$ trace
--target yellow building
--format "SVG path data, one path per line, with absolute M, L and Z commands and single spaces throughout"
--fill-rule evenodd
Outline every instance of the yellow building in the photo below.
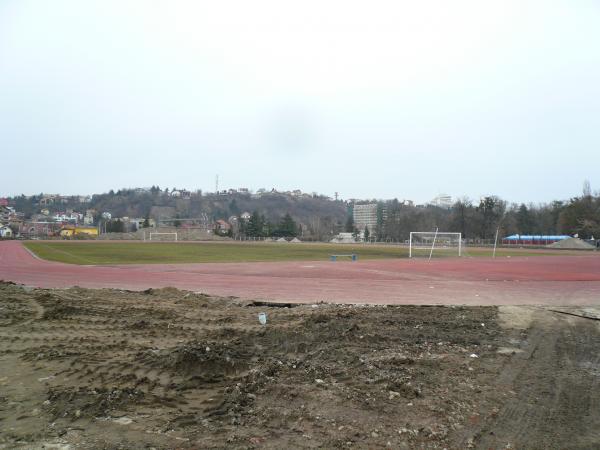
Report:
M 94 238 L 98 236 L 98 229 L 94 227 L 80 227 L 78 226 L 70 227 L 64 226 L 60 231 L 60 236 L 64 238 L 72 238 L 77 236 Z

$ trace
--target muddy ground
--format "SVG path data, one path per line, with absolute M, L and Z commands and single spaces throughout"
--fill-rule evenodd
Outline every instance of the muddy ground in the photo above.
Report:
M 0 286 L 0 448 L 183 448 L 374 448 L 501 449 L 600 448 L 600 322 L 579 316 L 595 317 L 594 308 L 563 310 L 576 316 L 534 307 L 465 307 L 302 305 L 288 308 L 167 289 L 134 292 L 72 288 L 67 290 L 33 290 L 2 282 Z M 267 313 L 267 326 L 259 324 L 258 313 Z

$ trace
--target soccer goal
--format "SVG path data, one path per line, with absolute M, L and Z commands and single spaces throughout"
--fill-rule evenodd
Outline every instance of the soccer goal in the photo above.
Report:
M 435 232 L 410 232 L 409 243 L 409 257 L 428 257 L 430 260 L 433 255 L 462 256 L 462 237 L 461 233 L 453 232 L 440 232 L 436 230 Z
M 149 235 L 149 240 L 152 241 L 167 241 L 171 240 L 178 241 L 178 233 L 176 232 L 150 232 Z

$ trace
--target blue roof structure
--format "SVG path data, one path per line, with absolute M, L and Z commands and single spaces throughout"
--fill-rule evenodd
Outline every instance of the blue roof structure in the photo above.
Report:
M 551 241 L 549 240 L 556 241 L 571 238 L 571 236 L 567 235 L 522 235 L 517 234 L 502 238 L 505 240 L 522 240 L 533 241 L 531 240 L 540 241 Z

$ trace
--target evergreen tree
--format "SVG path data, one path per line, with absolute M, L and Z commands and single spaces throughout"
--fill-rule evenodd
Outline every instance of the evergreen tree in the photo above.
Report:
M 298 234 L 298 228 L 296 223 L 288 212 L 282 218 L 277 227 L 273 232 L 273 235 L 279 237 L 296 237 Z
M 370 236 L 370 232 L 367 225 L 366 227 L 365 225 L 364 236 L 364 240 L 367 241 L 368 241 L 368 240 Z
M 520 234 L 533 234 L 533 221 L 529 210 L 525 204 L 521 204 L 516 214 L 517 226 Z
M 265 221 L 263 216 L 258 213 L 258 211 L 254 211 L 251 216 L 246 227 L 247 235 L 253 237 L 259 237 L 263 235 L 265 225 Z
M 505 206 L 505 202 L 501 201 L 498 197 L 492 196 L 488 196 L 481 199 L 480 203 L 476 210 L 478 212 L 480 225 L 480 237 L 483 239 L 493 237 L 497 223 L 504 213 Z

